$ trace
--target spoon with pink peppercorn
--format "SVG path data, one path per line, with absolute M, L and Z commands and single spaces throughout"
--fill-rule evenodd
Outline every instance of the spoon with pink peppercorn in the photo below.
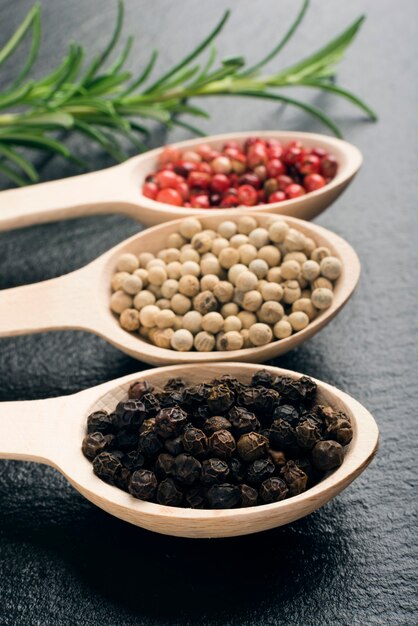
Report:
M 356 147 L 342 140 L 324 135 L 289 131 L 251 131 L 194 139 L 150 151 L 107 169 L 61 180 L 43 183 L 20 189 L 7 190 L 0 193 L 0 230 L 93 214 L 118 213 L 129 215 L 148 226 L 190 215 L 205 215 L 209 209 L 220 214 L 235 207 L 241 214 L 245 209 L 275 213 L 310 220 L 327 208 L 342 192 L 354 177 L 362 163 L 361 153 Z
M 112 411 L 117 403 L 127 397 L 128 389 L 133 382 L 140 380 L 161 388 L 172 378 L 181 377 L 191 386 L 226 374 L 234 376 L 244 383 L 248 383 L 260 366 L 244 363 L 215 363 L 206 365 L 184 365 L 152 369 L 114 380 L 69 396 L 40 400 L 0 403 L 0 459 L 11 459 L 36 462 L 50 465 L 62 473 L 75 489 L 91 502 L 105 511 L 127 522 L 158 533 L 193 538 L 234 536 L 255 533 L 286 524 L 312 513 L 337 495 L 355 479 L 370 463 L 378 448 L 378 428 L 372 415 L 355 399 L 328 384 L 317 381 L 317 401 L 347 414 L 352 426 L 353 438 L 345 448 L 342 464 L 336 469 L 326 473 L 322 480 L 302 493 L 277 502 L 242 508 L 196 509 L 164 505 L 139 499 L 113 485 L 105 483 L 93 473 L 91 463 L 82 453 L 82 442 L 85 435 L 88 415 L 95 411 Z M 301 374 L 273 367 L 265 367 L 274 376 L 288 376 L 298 380 Z

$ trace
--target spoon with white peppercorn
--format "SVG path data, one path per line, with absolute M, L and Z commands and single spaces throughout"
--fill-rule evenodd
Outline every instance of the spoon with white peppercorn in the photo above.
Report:
M 238 361 L 261 362 L 281 355 L 314 335 L 334 317 L 353 293 L 360 274 L 360 265 L 357 255 L 347 242 L 332 232 L 314 224 L 288 217 L 279 218 L 270 214 L 245 213 L 245 219 L 232 212 L 226 218 L 212 211 L 207 217 L 168 222 L 139 233 L 116 246 L 85 267 L 61 277 L 31 285 L 0 291 L 0 337 L 62 329 L 78 329 L 95 333 L 129 355 L 151 364 L 202 363 L 217 361 Z M 202 268 L 187 256 L 196 251 L 192 244 L 184 244 L 186 254 L 180 268 L 180 280 L 167 279 L 169 264 L 155 256 L 178 239 L 179 233 L 190 227 L 196 229 L 196 221 L 202 233 L 221 231 L 223 242 L 219 252 L 220 276 L 228 276 L 226 281 L 205 273 L 198 279 Z M 243 220 L 255 224 L 246 236 L 252 244 L 242 243 L 245 253 L 256 250 L 256 258 L 237 255 L 232 243 L 238 225 Z M 266 246 L 270 236 L 279 240 L 283 235 L 283 231 L 287 233 L 291 258 L 276 266 L 281 244 Z M 184 285 L 184 291 L 159 293 L 168 280 Z M 146 277 L 138 260 L 149 254 L 147 265 L 148 288 L 142 289 Z M 308 242 L 316 262 L 300 251 Z M 214 263 L 215 253 L 208 256 L 202 255 L 201 262 Z M 303 297 L 304 283 L 312 285 L 309 297 Z M 256 280 L 262 267 L 267 273 L 268 280 Z M 280 297 L 289 311 L 285 316 Z M 211 280 L 217 283 L 209 290 Z M 324 272 L 318 276 L 318 266 Z M 302 262 L 304 276 L 300 276 Z M 129 332 L 139 330 L 140 335 Z
M 119 213 L 128 215 L 148 226 L 183 217 L 194 215 L 204 216 L 208 209 L 177 206 L 153 200 L 143 194 L 140 189 L 146 177 L 153 171 L 164 148 L 159 148 L 131 158 L 123 163 L 104 170 L 16 189 L 7 190 L 0 192 L 0 230 L 23 227 L 29 225 L 94 214 Z M 325 135 L 290 131 L 253 131 L 204 137 L 204 143 L 218 150 L 226 141 L 236 141 L 242 145 L 246 139 L 254 136 L 286 142 L 297 140 L 308 148 L 316 147 L 334 155 L 338 162 L 337 175 L 323 187 L 301 197 L 260 205 L 255 211 L 284 214 L 303 219 L 311 219 L 327 208 L 342 192 L 352 180 L 362 163 L 362 155 L 356 147 L 345 141 Z M 201 137 L 172 145 L 182 150 L 195 149 L 202 141 Z M 221 215 L 227 214 L 227 209 L 215 209 Z
M 326 475 L 320 482 L 300 494 L 278 502 L 236 509 L 232 508 L 215 510 L 183 508 L 158 504 L 137 499 L 115 486 L 105 483 L 92 472 L 91 463 L 82 453 L 81 444 L 85 435 L 87 416 L 95 411 L 112 411 L 116 404 L 127 396 L 128 389 L 133 381 L 146 381 L 151 385 L 162 388 L 170 378 L 180 378 L 190 385 L 195 385 L 226 374 L 237 377 L 242 383 L 249 383 L 252 377 L 259 369 L 258 365 L 241 363 L 215 363 L 204 365 L 184 365 L 152 369 L 116 380 L 64 397 L 30 401 L 0 403 L 0 458 L 39 462 L 50 465 L 62 473 L 75 489 L 94 504 L 109 513 L 132 524 L 163 534 L 188 537 L 226 537 L 258 532 L 286 524 L 307 515 L 322 506 L 349 485 L 370 463 L 378 447 L 378 428 L 371 414 L 358 402 L 343 392 L 325 383 L 317 381 L 317 401 L 347 415 L 352 425 L 353 439 L 344 449 L 344 459 L 340 466 Z M 287 376 L 299 380 L 300 374 L 273 367 L 264 368 L 274 376 Z

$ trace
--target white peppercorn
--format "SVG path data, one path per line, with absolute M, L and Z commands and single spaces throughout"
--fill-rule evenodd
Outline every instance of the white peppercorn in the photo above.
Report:
M 228 270 L 228 281 L 234 285 L 236 285 L 236 281 L 240 273 L 247 271 L 247 266 L 242 263 L 238 263 L 234 265 Z
M 157 329 L 152 335 L 152 340 L 154 344 L 158 347 L 166 349 L 171 349 L 171 341 L 175 331 L 171 328 L 165 328 L 163 329 Z
M 223 327 L 224 320 L 221 314 L 217 312 L 213 311 L 203 316 L 202 321 L 202 328 L 206 331 L 215 334 L 221 331 Z
M 183 265 L 183 263 L 191 261 L 195 263 L 199 264 L 200 260 L 200 255 L 195 249 L 190 246 L 189 247 L 183 246 L 180 253 L 180 261 Z
M 138 329 L 140 324 L 139 318 L 139 314 L 137 310 L 132 308 L 127 309 L 123 310 L 120 316 L 119 320 L 121 327 L 128 331 L 134 331 Z
M 249 243 L 254 245 L 258 249 L 269 244 L 269 232 L 265 228 L 259 227 L 255 229 L 248 235 Z
M 139 335 L 143 338 L 146 339 L 150 338 L 149 337 L 150 331 L 152 329 L 142 326 L 140 326 L 138 330 Z
M 306 280 L 310 281 L 310 282 L 314 280 L 319 276 L 320 272 L 320 268 L 319 264 L 315 261 L 311 260 L 308 260 L 302 264 L 302 275 Z
M 178 292 L 179 288 L 179 281 L 174 279 L 168 278 L 170 279 L 165 280 L 161 287 L 161 291 L 164 298 L 166 298 L 170 299 Z
M 320 310 L 324 310 L 330 307 L 332 303 L 333 299 L 333 293 L 331 290 L 324 288 L 316 288 L 312 293 L 311 299 L 314 306 Z
M 239 313 L 239 308 L 237 304 L 233 302 L 230 302 L 225 304 L 221 307 L 220 312 L 223 318 L 225 318 L 225 319 L 230 316 L 235 316 Z
M 250 339 L 249 334 L 249 330 L 246 328 L 244 328 L 239 331 L 243 339 L 243 348 L 248 348 L 253 347 L 253 345 Z
M 283 261 L 297 261 L 301 266 L 306 260 L 307 262 L 307 257 L 305 253 L 303 252 L 298 251 L 294 251 L 292 252 L 288 252 L 284 257 Z
M 138 258 L 139 266 L 144 269 L 146 268 L 148 263 L 153 259 L 155 258 L 154 254 L 150 252 L 143 252 L 139 254 Z
M 133 275 L 129 275 L 123 282 L 122 287 L 125 292 L 131 295 L 135 295 L 141 291 L 143 287 L 142 280 L 137 276 Z
M 287 280 L 283 285 L 284 292 L 282 301 L 287 304 L 291 304 L 301 297 L 301 290 L 300 286 L 298 282 L 294 280 Z
M 188 312 L 192 308 L 192 304 L 189 298 L 182 294 L 178 293 L 171 298 L 171 307 L 175 314 L 183 315 Z
M 157 300 L 155 304 L 161 309 L 170 309 L 171 305 L 170 299 L 165 298 L 161 298 Z
M 262 247 L 258 251 L 258 258 L 263 260 L 267 263 L 269 267 L 273 267 L 277 266 L 280 262 L 281 254 L 279 250 L 276 246 L 272 245 L 267 245 Z
M 281 300 L 283 296 L 283 287 L 279 284 L 274 282 L 270 282 L 264 281 L 264 284 L 259 287 L 260 293 L 261 291 L 262 296 L 265 301 L 272 300 L 277 302 Z
M 342 269 L 342 265 L 341 260 L 334 256 L 328 256 L 323 259 L 320 263 L 320 271 L 322 276 L 332 281 L 336 280 L 340 276 Z
M 200 293 L 193 299 L 193 303 L 194 309 L 203 315 L 216 310 L 218 305 L 217 300 L 215 296 L 211 291 L 207 290 Z M 218 285 L 216 285 L 214 291 L 215 292 Z
M 309 299 L 310 301 L 311 295 L 311 290 L 308 286 L 307 288 L 301 290 L 301 295 L 300 299 L 305 298 Z
M 280 320 L 284 316 L 284 311 L 283 307 L 279 302 L 271 301 L 267 301 L 262 304 L 257 314 L 259 321 L 269 324 L 273 324 Z
M 110 302 L 110 308 L 114 313 L 121 314 L 125 309 L 132 308 L 133 301 L 131 296 L 130 296 L 123 291 L 122 290 L 118 290 L 111 295 Z
M 124 271 L 122 272 L 118 272 L 113 275 L 111 282 L 111 286 L 113 291 L 117 291 L 122 290 L 123 283 L 125 279 L 130 277 L 132 275 L 129 273 Z
M 238 250 L 231 247 L 227 247 L 222 249 L 219 255 L 219 262 L 222 267 L 226 269 L 230 269 L 231 267 L 239 262 L 240 256 Z
M 237 234 L 233 236 L 232 236 L 230 240 L 230 246 L 235 247 L 233 248 L 238 248 L 248 243 L 248 238 L 246 235 L 242 234 Z
M 197 218 L 189 217 L 182 221 L 179 228 L 180 235 L 186 239 L 186 240 L 190 240 L 197 233 L 202 231 L 202 227 L 200 222 Z
M 158 299 L 162 297 L 161 286 L 159 285 L 155 285 L 149 284 L 146 290 L 150 292 Z
M 296 279 L 301 289 L 302 290 L 308 287 L 309 283 L 301 274 Z
M 257 248 L 252 244 L 246 243 L 242 245 L 238 248 L 239 255 L 241 263 L 242 263 L 248 266 L 251 262 L 257 258 L 258 253 Z
M 200 267 L 198 263 L 193 261 L 185 261 L 187 262 L 183 262 L 181 268 L 181 272 L 182 276 L 188 275 L 192 275 L 196 277 L 198 277 L 199 276 L 201 272 Z
M 153 266 L 148 269 L 148 280 L 151 285 L 161 286 L 167 279 L 167 273 L 165 268 L 157 266 Z
M 183 275 L 180 279 L 178 289 L 180 293 L 186 296 L 191 297 L 195 296 L 199 293 L 200 289 L 200 281 L 196 276 L 192 275 Z
M 202 330 L 202 315 L 197 311 L 188 311 L 183 317 L 183 328 L 189 331 L 194 335 Z
M 173 326 L 175 319 L 175 314 L 172 310 L 168 309 L 163 309 L 156 313 L 154 318 L 155 324 L 159 329 L 169 328 Z
M 175 318 L 173 325 L 173 329 L 176 330 L 183 328 L 183 316 L 181 315 L 176 315 Z
M 258 225 L 257 221 L 254 217 L 247 215 L 249 216 L 243 216 L 239 218 L 237 222 L 238 232 L 242 234 L 249 235 Z
M 130 253 L 125 253 L 120 255 L 117 261 L 116 267 L 118 271 L 123 271 L 131 273 L 139 267 L 139 263 L 138 259 L 134 254 Z
M 317 247 L 312 251 L 311 255 L 311 259 L 319 263 L 326 257 L 331 256 L 331 252 L 328 247 L 323 246 L 319 246 L 321 247 Z
M 229 239 L 234 235 L 237 233 L 237 227 L 236 223 L 232 221 L 227 220 L 220 223 L 217 229 L 218 234 L 222 237 Z
M 255 323 L 249 330 L 249 336 L 250 340 L 254 346 L 260 346 L 264 345 L 268 343 L 272 340 L 273 334 L 271 328 L 267 324 L 261 323 Z
M 215 338 L 216 342 L 215 347 L 216 345 L 216 350 L 220 351 L 221 350 L 222 350 L 220 343 L 222 338 L 225 333 L 222 331 L 218 333 Z
M 133 275 L 139 277 L 141 280 L 144 288 L 149 284 L 148 277 L 148 271 L 144 268 L 141 268 L 141 267 L 134 271 Z
M 309 320 L 313 320 L 317 314 L 317 310 L 312 303 L 311 298 L 302 297 L 294 302 L 292 305 L 292 312 L 296 312 L 300 311 L 305 313 L 308 316 Z
M 315 241 L 311 238 L 309 237 L 305 237 L 305 247 L 303 251 L 307 257 L 308 258 L 310 258 L 312 253 L 316 246 L 316 245 Z
M 160 267 L 164 269 L 165 269 L 166 265 L 164 261 L 162 259 L 158 258 L 154 258 L 147 262 L 146 269 L 149 271 L 150 268 L 155 267 Z
M 213 294 L 219 302 L 224 303 L 231 301 L 234 292 L 234 288 L 232 284 L 226 281 L 219 281 L 215 286 L 213 290 Z
M 167 239 L 167 243 L 168 247 L 180 249 L 186 242 L 186 239 L 182 237 L 180 233 L 175 233 L 170 234 Z
M 302 330 L 308 326 L 309 322 L 309 318 L 307 314 L 302 311 L 291 312 L 288 317 L 288 321 L 291 325 L 293 330 L 297 332 L 298 331 Z
M 218 345 L 220 350 L 225 351 L 240 350 L 243 346 L 244 340 L 242 336 L 238 331 L 233 330 L 224 333 L 220 339 Z
M 289 260 L 282 263 L 280 267 L 282 277 L 286 280 L 291 280 L 296 279 L 299 275 L 301 270 L 300 266 L 298 262 L 294 260 Z
M 247 270 L 240 273 L 239 274 L 236 280 L 236 285 L 237 289 L 243 292 L 247 292 L 255 289 L 258 281 L 257 276 L 252 272 Z
M 155 326 L 155 318 L 158 313 L 160 313 L 160 309 L 155 305 L 146 305 L 140 310 L 139 315 L 140 322 L 141 326 L 145 326 L 146 327 L 151 328 Z
M 179 351 L 188 351 L 192 349 L 194 340 L 191 332 L 185 329 L 180 329 L 175 331 L 171 337 L 170 344 L 173 349 Z
M 283 278 L 282 276 L 280 267 L 274 267 L 269 269 L 266 277 L 269 282 L 279 283 L 283 282 Z
M 181 274 L 181 263 L 177 261 L 176 262 L 172 262 L 167 265 L 166 268 L 167 275 L 169 279 L 176 279 L 180 278 Z
M 273 330 L 274 336 L 278 339 L 283 339 L 287 337 L 292 336 L 291 335 L 293 331 L 292 327 L 288 320 L 282 319 L 275 324 Z
M 200 281 L 200 287 L 202 291 L 208 290 L 212 292 L 218 282 L 219 284 L 219 277 L 216 275 L 208 273 L 208 274 L 203 275 Z
M 213 256 L 202 259 L 200 264 L 201 270 L 202 275 L 219 275 L 221 271 L 221 267 L 218 259 L 213 255 Z
M 303 251 L 306 244 L 306 240 L 305 235 L 301 232 L 295 229 L 291 228 L 285 238 L 284 244 L 288 251 Z
M 197 351 L 202 352 L 207 352 L 212 351 L 215 347 L 215 339 L 214 335 L 205 331 L 202 331 L 197 334 L 194 339 L 194 346 Z
M 234 289 L 233 302 L 241 307 L 242 307 L 245 294 L 245 292 L 242 292 L 236 288 Z
M 153 304 L 156 302 L 156 298 L 154 294 L 147 290 L 143 290 L 138 293 L 135 297 L 133 301 L 134 306 L 137 310 L 141 310 L 145 306 Z
M 242 306 L 246 311 L 254 312 L 258 310 L 262 304 L 263 301 L 261 293 L 258 291 L 255 290 L 246 292 L 243 299 Z
M 261 279 L 268 275 L 269 267 L 265 260 L 261 259 L 256 259 L 252 261 L 251 261 L 249 265 L 249 268 L 251 272 L 252 272 L 260 279 Z
M 213 240 L 212 247 L 212 252 L 218 257 L 221 251 L 221 250 L 225 248 L 230 246 L 229 242 L 226 238 L 222 237 L 217 237 Z
M 286 222 L 281 219 L 276 219 L 269 227 L 268 234 L 269 232 L 269 238 L 275 243 L 283 243 L 289 231 L 289 227 Z
M 194 235 L 191 241 L 193 247 L 199 254 L 203 254 L 210 251 L 212 248 L 213 239 L 209 234 L 203 231 Z
M 240 311 L 237 316 L 241 323 L 243 329 L 248 329 L 254 324 L 257 322 L 257 318 L 255 314 L 248 311 Z
M 320 276 L 313 282 L 312 286 L 314 289 L 321 288 L 325 288 L 330 290 L 333 291 L 333 286 L 332 282 L 328 280 L 328 279 L 321 276 Z
M 226 317 L 225 317 L 223 329 L 226 333 L 230 331 L 240 331 L 242 327 L 242 323 L 238 316 L 236 315 L 230 315 Z M 227 306 L 229 305 L 224 305 Z

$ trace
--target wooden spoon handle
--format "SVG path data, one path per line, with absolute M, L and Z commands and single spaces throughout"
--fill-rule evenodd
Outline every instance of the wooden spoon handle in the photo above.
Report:
M 54 452 L 59 446 L 59 429 L 56 425 L 66 398 L 49 398 L 51 399 L 0 403 L 0 458 L 6 459 L 25 460 L 53 464 Z
M 125 163 L 104 170 L 55 181 L 38 184 L 19 189 L 6 190 L 0 193 L 0 230 L 24 227 L 30 225 L 91 214 L 97 213 L 118 212 L 132 214 L 137 208 L 133 201 L 132 184 L 130 180 L 131 169 Z
M 95 314 L 95 298 L 91 296 L 93 282 L 95 278 L 95 265 L 91 264 L 84 268 L 60 277 L 37 283 L 13 288 L 0 291 L 0 337 L 5 337 L 57 329 L 77 329 L 92 330 L 91 322 Z

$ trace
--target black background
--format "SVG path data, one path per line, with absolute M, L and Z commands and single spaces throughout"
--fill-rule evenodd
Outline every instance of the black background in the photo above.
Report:
M 58 473 L 46 466 L 4 461 L 0 464 L 0 624 L 60 625 L 243 625 L 324 626 L 413 625 L 417 623 L 416 533 L 417 315 L 417 209 L 416 192 L 417 150 L 417 6 L 415 0 L 393 2 L 315 0 L 302 29 L 271 68 L 282 66 L 320 46 L 365 11 L 369 18 L 339 71 L 341 83 L 363 96 L 380 113 L 378 124 L 367 123 L 349 104 L 324 95 L 302 94 L 337 119 L 347 139 L 359 146 L 365 157 L 364 167 L 352 186 L 317 222 L 341 234 L 355 247 L 363 264 L 359 290 L 345 309 L 324 331 L 276 363 L 335 384 L 364 403 L 375 416 L 381 429 L 381 450 L 370 468 L 344 493 L 312 516 L 286 527 L 259 535 L 227 540 L 186 540 L 160 536 L 128 525 L 95 508 L 74 491 Z M 228 4 L 234 5 L 233 17 L 219 41 L 221 55 L 244 54 L 254 62 L 278 39 L 297 9 L 292 0 L 229 3 L 222 1 L 127 0 L 127 30 L 137 37 L 131 67 L 140 67 L 153 47 L 161 49 L 159 69 L 178 59 L 208 32 Z M 93 336 L 82 333 L 60 332 L 0 341 L 0 399 L 19 400 L 68 394 L 144 367 Z M 13 231 L 0 234 L 0 288 L 6 288 L 50 278 L 78 268 L 140 228 L 133 220 L 117 216 L 99 216 Z M 116 4 L 109 0 L 43 0 L 43 45 L 36 72 L 46 72 L 56 64 L 70 38 L 84 42 L 92 52 L 101 49 L 113 24 Z M 215 99 L 207 103 L 213 119 L 204 125 L 208 133 L 253 129 L 285 128 L 323 132 L 324 128 L 301 113 L 272 104 Z M 5 42 L 31 5 L 28 0 L 0 0 L 0 39 Z M 44 180 L 77 173 L 74 167 L 56 159 L 41 163 Z M 74 143 L 95 170 L 111 163 L 94 148 L 77 139 Z M 21 53 L 10 59 L 1 77 L 2 84 L 16 71 Z M 160 130 L 152 136 L 155 146 L 166 139 Z M 185 132 L 174 132 L 169 139 L 186 138 Z

